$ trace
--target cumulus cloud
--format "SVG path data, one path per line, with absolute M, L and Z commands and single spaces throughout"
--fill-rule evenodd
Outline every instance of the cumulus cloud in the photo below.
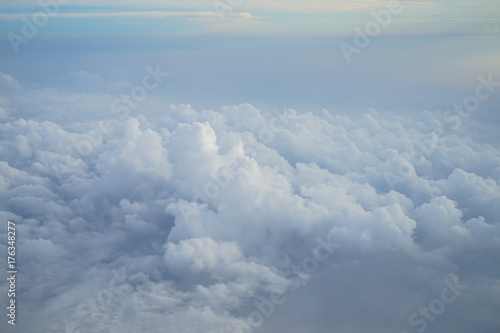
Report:
M 133 114 L 125 120 L 114 119 L 112 113 L 68 114 L 63 122 L 55 113 L 50 120 L 42 120 L 44 112 L 55 112 L 45 95 L 33 90 L 30 94 L 43 105 L 37 119 L 28 119 L 22 108 L 0 122 L 0 189 L 2 221 L 15 221 L 18 229 L 19 300 L 24 313 L 18 324 L 21 332 L 45 331 L 58 332 L 288 332 L 417 331 L 423 327 L 420 309 L 436 303 L 450 283 L 467 286 L 439 315 L 439 320 L 427 320 L 428 332 L 455 332 L 466 326 L 480 332 L 492 332 L 500 323 L 492 310 L 500 305 L 500 272 L 497 264 L 500 247 L 499 201 L 500 151 L 491 145 L 479 143 L 447 127 L 439 113 L 424 112 L 409 119 L 382 115 L 373 109 L 358 117 L 346 117 L 327 110 L 314 114 L 289 109 L 281 111 L 261 110 L 250 104 L 227 106 L 217 110 L 197 110 L 189 105 L 163 105 L 163 109 Z M 110 96 L 69 95 L 51 90 L 55 100 L 80 100 L 83 108 L 109 108 Z M 14 96 L 1 101 L 11 109 L 21 100 Z M 81 79 L 100 80 L 80 71 L 73 74 Z M 6 252 L 6 244 L 2 241 L 0 251 Z M 482 316 L 470 315 L 471 308 Z

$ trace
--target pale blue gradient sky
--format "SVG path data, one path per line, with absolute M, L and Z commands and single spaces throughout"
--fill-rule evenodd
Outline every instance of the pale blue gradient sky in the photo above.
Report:
M 72 84 L 72 72 L 84 71 L 99 76 L 106 82 L 126 81 L 132 83 L 139 79 L 143 69 L 147 64 L 158 63 L 172 74 L 168 83 L 157 92 L 173 103 L 190 103 L 203 107 L 214 107 L 231 103 L 249 102 L 261 105 L 305 107 L 314 111 L 337 106 L 346 112 L 363 111 L 370 107 L 398 112 L 444 109 L 462 100 L 474 89 L 479 75 L 493 74 L 500 78 L 500 3 L 496 1 L 479 1 L 472 4 L 466 1 L 402 2 L 403 12 L 392 16 L 391 23 L 371 39 L 370 45 L 352 56 L 352 63 L 347 63 L 339 46 L 343 42 L 354 45 L 355 30 L 374 20 L 369 11 L 387 8 L 388 1 L 243 1 L 225 14 L 222 22 L 215 12 L 212 1 L 192 1 L 188 4 L 180 1 L 70 1 L 26 44 L 20 44 L 18 55 L 14 52 L 6 36 L 10 32 L 21 35 L 24 17 L 31 21 L 32 14 L 41 11 L 37 1 L 4 1 L 0 6 L 0 71 L 10 74 L 26 86 L 48 86 L 60 89 L 93 89 Z M 492 117 L 498 101 L 493 98 L 482 104 L 482 109 L 490 111 Z
M 371 20 L 370 11 L 385 9 L 389 1 L 376 0 L 372 1 L 258 1 L 246 0 L 224 12 L 223 22 L 216 12 L 215 1 L 195 1 L 187 3 L 180 1 L 129 1 L 124 3 L 111 0 L 95 2 L 75 0 L 61 7 L 57 18 L 52 18 L 49 26 L 44 28 L 45 34 L 52 37 L 99 36 L 159 35 L 192 34 L 212 32 L 259 34 L 279 33 L 284 34 L 351 34 L 353 26 Z M 499 23 L 500 5 L 497 1 L 481 0 L 472 5 L 466 1 L 437 1 L 433 2 L 401 1 L 403 12 L 393 17 L 392 24 L 384 29 L 384 33 L 399 34 L 438 33 L 487 33 L 495 30 Z M 4 1 L 0 6 L 3 10 L 0 16 L 3 35 L 20 27 L 22 16 L 41 11 L 37 1 Z

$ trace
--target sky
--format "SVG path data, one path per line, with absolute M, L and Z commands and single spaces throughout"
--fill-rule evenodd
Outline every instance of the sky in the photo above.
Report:
M 7 0 L 0 3 L 0 250 L 8 256 L 8 222 L 16 223 L 16 295 L 11 297 L 6 262 L 0 281 L 0 302 L 6 307 L 16 299 L 15 323 L 5 314 L 0 322 L 0 332 L 97 332 L 282 333 L 466 332 L 497 333 L 500 327 L 500 272 L 498 267 L 500 248 L 500 5 L 498 1 L 267 0 L 123 1 L 107 0 Z
M 343 42 L 355 47 L 356 27 L 363 31 L 368 23 L 376 22 L 371 12 L 388 11 L 388 1 L 242 1 L 221 2 L 206 0 L 189 2 L 171 1 L 120 2 L 112 1 L 68 1 L 55 7 L 46 7 L 49 13 L 58 12 L 44 21 L 44 11 L 37 1 L 3 1 L 0 5 L 2 70 L 27 84 L 50 85 L 58 88 L 67 87 L 72 79 L 70 73 L 83 70 L 110 82 L 139 80 L 142 68 L 151 63 L 160 63 L 175 78 L 171 85 L 161 86 L 175 103 L 190 103 L 199 107 L 219 107 L 226 103 L 252 102 L 264 106 L 281 107 L 285 104 L 320 110 L 324 107 L 341 107 L 352 112 L 360 108 L 380 107 L 395 109 L 412 107 L 416 110 L 446 108 L 473 88 L 477 76 L 500 71 L 498 60 L 500 30 L 498 16 L 500 4 L 496 1 L 401 2 L 395 14 L 390 13 L 389 24 L 381 28 L 379 34 L 370 38 L 368 46 L 351 55 L 349 64 L 340 47 Z M 24 16 L 30 23 L 38 12 L 39 27 L 34 37 L 23 39 Z M 364 99 L 357 98 L 362 88 Z

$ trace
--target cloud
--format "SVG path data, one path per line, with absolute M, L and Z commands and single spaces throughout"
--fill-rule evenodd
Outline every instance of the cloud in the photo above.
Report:
M 383 8 L 387 7 L 387 2 L 380 0 L 371 0 L 349 1 L 349 2 L 337 0 L 331 1 L 315 0 L 311 1 L 306 4 L 298 0 L 269 2 L 269 1 L 256 0 L 250 3 L 236 2 L 228 4 L 235 6 L 240 6 L 254 10 L 268 10 L 290 12 L 310 12 L 333 11 L 360 10 L 368 10 L 376 8 Z M 95 6 L 116 6 L 118 5 L 132 7 L 153 8 L 179 8 L 184 9 L 189 8 L 198 9 L 213 9 L 213 2 L 193 1 L 189 3 L 184 3 L 174 0 L 165 1 L 151 0 L 140 2 L 136 0 L 129 0 L 119 2 L 115 0 L 97 1 L 75 1 L 71 3 L 74 5 Z M 433 7 L 440 2 L 430 1 L 404 1 L 404 5 L 410 7 Z M 23 6 L 38 6 L 38 2 L 31 0 L 16 1 L 16 7 Z M 14 7 L 6 1 L 2 6 L 7 8 Z M 205 13 L 201 10 L 200 13 Z
M 74 13 L 70 12 L 58 13 L 56 17 L 60 18 L 75 19 L 81 18 L 79 19 L 112 18 L 146 18 L 150 19 L 167 18 L 171 18 L 173 17 L 203 19 L 212 18 L 212 19 L 217 17 L 217 13 L 213 11 L 169 11 L 165 10 L 149 11 L 145 11 L 127 11 L 105 12 L 76 12 Z M 26 16 L 26 14 L 21 14 L 9 13 L 0 15 L 0 20 L 8 21 L 15 20 L 19 20 Z M 247 19 L 251 19 L 252 17 L 251 13 L 241 12 L 243 13 L 226 13 L 227 17 Z
M 56 332 L 156 332 L 166 330 L 176 332 L 313 332 L 386 330 L 414 332 L 418 328 L 408 318 L 440 297 L 449 280 L 468 286 L 435 321 L 428 321 L 429 331 L 455 332 L 462 327 L 478 327 L 477 332 L 489 332 L 500 324 L 493 309 L 499 306 L 499 275 L 500 225 L 498 220 L 500 151 L 494 146 L 474 141 L 464 129 L 450 130 L 438 112 L 392 117 L 370 110 L 359 117 L 345 117 L 326 110 L 315 114 L 288 109 L 282 112 L 260 109 L 250 104 L 226 106 L 218 110 L 197 110 L 190 105 L 148 104 L 124 120 L 94 110 L 108 110 L 113 96 L 65 93 L 54 89 L 22 91 L 1 101 L 13 111 L 0 124 L 0 217 L 16 222 L 20 286 L 18 298 L 24 305 L 18 326 L 25 332 L 38 330 Z M 41 108 L 35 119 L 25 120 L 32 114 L 19 96 L 28 97 Z M 101 77 L 80 70 L 72 74 L 79 80 L 101 82 Z M 66 105 L 74 104 L 76 112 L 67 112 Z M 391 187 L 386 174 L 397 177 Z M 472 310 L 483 314 L 479 317 L 466 315 Z M 0 243 L 0 251 L 6 252 L 5 243 Z M 470 119 L 469 131 L 476 124 Z
M 10 88 L 10 89 L 14 88 L 17 89 L 21 88 L 20 84 L 10 75 L 5 73 L 0 72 L 0 87 L 8 89 Z
M 78 72 L 71 72 L 71 73 L 75 78 L 78 81 L 86 83 L 102 83 L 103 81 L 101 77 L 99 75 L 93 74 L 88 73 L 82 70 Z
M 7 117 L 8 115 L 7 111 L 4 108 L 0 107 L 0 119 L 3 119 Z

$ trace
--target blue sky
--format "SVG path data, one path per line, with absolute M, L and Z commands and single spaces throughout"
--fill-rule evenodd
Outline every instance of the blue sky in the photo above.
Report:
M 402 12 L 391 16 L 391 23 L 370 41 L 370 45 L 359 54 L 354 54 L 352 63 L 346 63 L 340 47 L 341 42 L 353 44 L 356 27 L 364 29 L 366 23 L 375 21 L 369 11 L 387 10 L 387 1 L 243 1 L 226 8 L 221 21 L 211 1 L 195 1 L 187 4 L 176 1 L 117 2 L 113 1 L 72 1 L 60 6 L 57 15 L 51 17 L 28 44 L 19 44 L 20 54 L 14 53 L 8 39 L 8 32 L 22 35 L 23 17 L 29 20 L 43 9 L 34 1 L 10 2 L 5 0 L 1 5 L 0 24 L 2 59 L 1 70 L 15 75 L 28 83 L 45 83 L 65 87 L 64 76 L 70 72 L 84 70 L 111 80 L 133 80 L 134 64 L 159 61 L 170 70 L 176 83 L 169 87 L 175 102 L 207 103 L 236 102 L 292 104 L 319 109 L 334 105 L 349 107 L 357 102 L 357 90 L 361 89 L 368 96 L 355 108 L 415 106 L 429 108 L 439 108 L 451 103 L 473 85 L 478 75 L 499 71 L 498 54 L 500 46 L 499 14 L 500 6 L 497 1 L 480 1 L 470 5 L 467 1 L 401 2 Z M 208 79 L 220 76 L 215 84 Z M 15 66 L 19 59 L 25 66 Z M 84 57 L 92 61 L 79 62 Z M 50 70 L 54 75 L 43 75 Z
M 243 2 L 226 13 L 221 22 L 210 3 L 202 2 L 187 7 L 176 2 L 135 4 L 131 2 L 124 8 L 111 1 L 100 3 L 100 7 L 90 3 L 71 2 L 60 9 L 28 44 L 19 44 L 20 54 L 14 53 L 7 37 L 9 32 L 22 35 L 23 17 L 30 18 L 42 9 L 29 2 L 1 4 L 5 9 L 0 16 L 2 39 L 2 70 L 15 75 L 29 84 L 48 80 L 51 85 L 66 86 L 63 77 L 73 71 L 84 70 L 111 80 L 134 80 L 131 71 L 142 66 L 128 66 L 136 62 L 159 61 L 172 72 L 176 84 L 169 88 L 175 102 L 207 103 L 242 102 L 292 104 L 317 108 L 339 105 L 349 108 L 360 100 L 355 97 L 359 88 L 365 92 L 364 103 L 354 106 L 360 108 L 383 106 L 394 107 L 415 106 L 429 108 L 446 107 L 473 85 L 478 75 L 500 70 L 497 55 L 499 51 L 498 6 L 496 2 L 479 2 L 472 7 L 464 3 L 402 2 L 403 12 L 391 17 L 391 23 L 380 32 L 360 54 L 354 54 L 352 64 L 346 62 L 339 46 L 343 42 L 353 44 L 356 26 L 363 30 L 365 23 L 375 21 L 369 11 L 387 10 L 387 2 L 367 1 L 352 2 L 318 1 L 304 5 L 299 2 Z M 220 76 L 215 84 L 208 79 Z M 93 61 L 78 62 L 84 57 Z M 42 75 L 48 71 L 53 72 L 50 76 Z M 16 66 L 19 60 L 25 66 Z
M 351 33 L 353 25 L 370 20 L 369 12 L 373 10 L 378 11 L 387 7 L 388 1 L 375 0 L 355 1 L 330 1 L 318 0 L 305 2 L 301 1 L 233 1 L 229 2 L 222 1 L 192 1 L 188 3 L 177 1 L 128 1 L 124 2 L 108 1 L 63 1 L 58 16 L 57 23 L 52 23 L 53 29 L 47 28 L 48 36 L 63 36 L 128 35 L 132 32 L 139 35 L 163 35 L 211 32 L 261 34 L 277 33 L 288 34 L 326 34 L 330 35 Z M 494 0 L 481 0 L 472 5 L 466 1 L 398 1 L 404 11 L 393 17 L 394 23 L 385 33 L 405 34 L 434 33 L 486 33 L 497 26 L 499 22 L 498 15 L 500 5 Z M 2 11 L 3 32 L 12 27 L 15 21 L 19 21 L 21 15 L 38 12 L 40 8 L 37 1 L 28 1 L 14 2 L 6 1 L 1 4 Z

